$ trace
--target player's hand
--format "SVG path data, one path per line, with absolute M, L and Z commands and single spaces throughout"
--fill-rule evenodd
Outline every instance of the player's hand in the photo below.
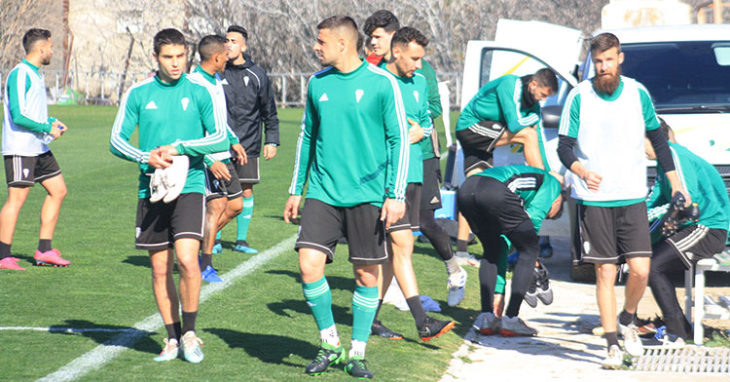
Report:
M 405 212 L 405 202 L 399 202 L 393 199 L 387 198 L 383 204 L 381 209 L 381 213 L 380 220 L 385 223 L 385 228 L 388 229 L 392 224 L 396 222 L 404 216 Z
M 67 129 L 66 125 L 61 122 L 62 121 L 56 120 L 51 124 L 51 130 L 49 133 L 53 138 L 54 140 L 60 137 Z
M 226 165 L 220 161 L 216 161 L 211 166 L 210 164 L 209 169 L 213 175 L 217 179 L 222 179 L 226 181 L 230 181 L 231 175 Z
M 160 150 L 155 149 L 150 152 L 149 160 L 148 158 L 148 164 L 154 168 L 158 169 L 163 169 L 169 167 L 172 163 L 172 158 L 166 159 Z
M 504 309 L 505 303 L 504 298 L 504 294 L 495 293 L 494 295 L 493 304 L 493 311 L 495 316 L 499 318 L 500 317 L 501 317 Z
M 236 155 L 235 159 L 236 159 L 239 164 L 242 165 L 247 163 L 247 155 L 245 151 L 245 150 L 240 143 L 232 145 L 231 146 L 231 150 L 233 150 Z
M 301 202 L 302 196 L 300 195 L 290 195 L 286 203 L 285 208 L 283 214 L 284 220 L 287 224 L 291 222 L 298 223 L 298 219 Z
M 418 122 L 411 120 L 413 119 L 408 118 L 408 123 L 412 126 L 409 130 L 409 143 L 412 144 L 418 142 L 423 139 L 425 135 L 424 134 L 423 128 L 418 124 Z
M 602 180 L 602 177 L 596 173 L 589 170 L 588 169 L 582 178 L 586 184 L 589 190 L 593 191 L 597 191 L 599 190 L 599 186 Z
M 677 188 L 679 189 L 672 190 L 672 197 L 673 197 L 678 193 L 680 193 L 684 195 L 685 201 L 684 207 L 689 207 L 692 203 L 692 201 L 689 193 L 683 188 Z
M 265 144 L 264 147 L 263 151 L 263 155 L 265 160 L 269 160 L 276 156 L 277 152 L 277 146 L 275 145 L 269 144 Z

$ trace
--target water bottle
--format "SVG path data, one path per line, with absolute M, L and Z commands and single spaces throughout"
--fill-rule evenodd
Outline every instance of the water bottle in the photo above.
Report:
M 51 143 L 54 139 L 52 135 L 48 133 L 44 133 L 42 139 L 43 143 L 47 145 Z

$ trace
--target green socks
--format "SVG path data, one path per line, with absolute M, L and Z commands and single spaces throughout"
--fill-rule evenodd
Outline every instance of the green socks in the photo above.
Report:
M 246 241 L 247 237 L 248 228 L 251 220 L 254 207 L 254 199 L 253 195 L 249 198 L 243 198 L 243 206 L 242 211 L 237 217 L 237 241 Z
M 319 281 L 308 283 L 302 283 L 304 296 L 307 303 L 310 307 L 318 327 L 321 330 L 329 328 L 335 325 L 331 307 L 332 303 L 332 297 L 331 292 L 325 277 L 322 277 Z
M 353 322 L 352 339 L 358 341 L 367 342 L 370 335 L 371 327 L 374 318 L 378 307 L 378 288 L 374 287 L 356 286 L 353 296 Z

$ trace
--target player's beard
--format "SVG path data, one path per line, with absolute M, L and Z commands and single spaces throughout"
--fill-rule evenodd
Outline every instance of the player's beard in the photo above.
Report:
M 620 82 L 621 69 L 619 65 L 616 74 L 604 75 L 598 75 L 594 78 L 593 83 L 594 88 L 597 92 L 605 94 L 610 95 L 614 93 L 618 87 Z

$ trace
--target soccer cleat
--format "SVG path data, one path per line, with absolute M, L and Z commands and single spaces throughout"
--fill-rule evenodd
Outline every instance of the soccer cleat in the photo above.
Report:
M 45 252 L 41 252 L 37 249 L 34 256 L 35 261 L 35 265 L 40 266 L 69 267 L 71 261 L 61 258 L 60 252 L 56 249 L 54 249 Z
M 171 165 L 164 170 L 165 176 L 164 181 L 167 188 L 167 192 L 163 199 L 163 203 L 169 203 L 178 198 L 184 187 L 187 179 L 189 167 L 189 158 L 184 155 L 177 155 L 172 157 L 173 161 Z
M 403 335 L 395 332 L 384 326 L 380 321 L 376 319 L 371 326 L 371 334 L 379 336 L 388 339 L 395 340 L 399 340 L 403 339 Z
M 237 241 L 235 247 L 234 246 L 234 251 L 241 252 L 245 254 L 256 254 L 260 251 L 249 246 L 249 244 L 245 241 Z
M 523 301 L 528 305 L 534 309 L 537 305 L 537 281 L 536 277 L 533 277 L 533 279 L 527 291 L 524 296 Z
M 155 203 L 163 199 L 168 192 L 167 187 L 165 183 L 165 174 L 163 169 L 156 169 L 151 176 L 149 185 L 150 189 L 150 197 L 149 199 L 151 203 Z
M 500 335 L 506 337 L 529 336 L 533 336 L 537 335 L 537 330 L 525 324 L 523 320 L 518 317 L 513 317 L 511 318 L 505 315 L 501 319 L 501 327 L 499 331 Z
M 454 327 L 455 323 L 454 321 L 440 321 L 428 316 L 427 315 L 422 327 L 418 329 L 418 334 L 422 341 L 428 341 L 434 338 L 436 338 L 449 331 Z
M 553 300 L 553 291 L 549 283 L 549 273 L 547 269 L 542 262 L 538 261 L 538 267 L 534 268 L 535 275 L 536 279 L 536 285 L 537 297 L 543 304 L 548 305 L 552 304 Z
M 222 252 L 222 244 L 220 243 L 215 243 L 212 249 L 212 253 L 210 254 L 221 254 Z
M 601 363 L 602 369 L 611 369 L 615 370 L 620 369 L 623 364 L 623 358 L 624 354 L 618 345 L 611 345 L 607 351 L 607 355 Z
M 16 263 L 20 260 L 19 259 L 14 257 L 5 257 L 7 258 L 0 259 L 0 269 L 17 270 L 26 270 L 26 268 L 21 267 Z
M 201 348 L 203 341 L 197 337 L 195 331 L 191 330 L 185 333 L 182 338 L 182 349 L 183 355 L 186 360 L 191 363 L 200 363 L 204 359 L 204 355 Z
M 463 300 L 465 293 L 465 287 L 467 279 L 467 272 L 463 268 L 459 267 L 460 271 L 453 274 L 449 275 L 447 285 L 448 291 L 447 304 L 450 306 L 457 306 Z
M 495 316 L 492 312 L 483 312 L 478 315 L 474 323 L 473 327 L 478 330 L 480 334 L 485 336 L 492 335 L 499 333 L 501 326 L 501 320 Z
M 641 356 L 644 351 L 643 346 L 641 340 L 639 336 L 638 328 L 632 323 L 626 326 L 622 325 L 619 321 L 618 326 L 618 332 L 622 335 L 624 348 L 627 353 L 633 356 Z
M 162 350 L 160 354 L 154 358 L 154 361 L 157 362 L 169 361 L 178 358 L 180 349 L 177 339 L 173 338 L 165 338 L 163 341 L 165 345 Z
M 347 363 L 345 369 L 349 375 L 359 379 L 372 379 L 373 375 L 367 368 L 364 358 L 355 357 L 351 357 Z
M 656 335 L 652 337 L 644 340 L 642 342 L 643 347 L 647 349 L 677 349 L 682 348 L 686 346 L 684 339 L 666 331 L 666 326 L 662 326 L 657 329 Z
M 335 365 L 340 363 L 344 360 L 345 354 L 345 349 L 341 346 L 336 347 L 323 342 L 314 360 L 306 366 L 305 373 L 312 375 L 319 375 L 325 372 L 329 366 Z
M 477 260 L 475 256 L 471 254 L 467 251 L 458 251 L 454 252 L 454 257 L 456 257 L 459 265 L 479 266 L 479 260 Z
M 222 282 L 223 280 L 219 277 L 216 269 L 211 266 L 207 266 L 201 273 L 201 276 L 204 281 L 209 283 L 213 283 Z

